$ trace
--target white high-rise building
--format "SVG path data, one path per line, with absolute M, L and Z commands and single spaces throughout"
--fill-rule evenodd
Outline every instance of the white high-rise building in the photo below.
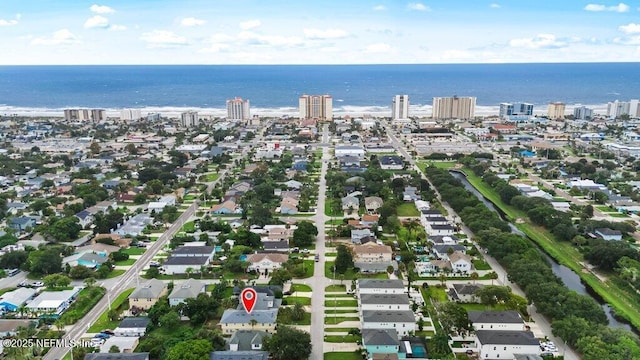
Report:
M 501 103 L 499 110 L 499 117 L 503 118 L 511 116 L 533 116 L 533 104 L 527 103 Z
M 409 95 L 396 95 L 392 100 L 392 119 L 394 120 L 405 119 L 409 119 Z
M 631 118 L 636 118 L 640 117 L 640 100 L 636 99 L 632 99 L 629 103 L 629 114 Z
M 106 110 L 102 109 L 91 109 L 90 112 L 90 117 L 92 121 L 97 123 L 106 120 Z
M 559 102 L 553 102 L 548 104 L 548 118 L 551 119 L 564 119 L 565 115 L 565 111 L 566 107 L 565 103 Z
M 433 119 L 472 119 L 475 113 L 476 97 L 461 97 L 456 96 L 452 97 L 433 97 L 433 111 L 432 115 Z
M 299 97 L 299 105 L 300 119 L 315 119 L 327 121 L 331 121 L 333 117 L 332 108 L 332 97 L 329 95 L 306 95 L 306 94 Z
M 616 100 L 613 102 L 609 102 L 607 105 L 607 117 L 614 119 L 619 117 L 623 115 L 630 115 L 630 102 L 621 102 Z
M 194 111 L 188 111 L 181 114 L 181 120 L 182 126 L 187 127 L 194 127 L 199 125 L 199 121 L 198 112 Z
M 106 120 L 106 111 L 103 109 L 64 109 L 64 116 L 66 121 L 86 121 L 90 120 L 94 122 L 98 122 Z
M 574 109 L 574 119 L 579 120 L 590 120 L 593 116 L 593 110 L 584 106 L 576 106 Z
M 142 118 L 141 111 L 140 109 L 122 109 L 121 112 L 120 119 L 122 120 L 126 120 L 130 121 L 132 120 L 136 120 L 136 121 Z
M 236 97 L 235 99 L 231 99 L 226 101 L 227 107 L 227 119 L 232 120 L 247 120 L 251 118 L 250 111 L 249 100 L 243 100 L 242 98 Z

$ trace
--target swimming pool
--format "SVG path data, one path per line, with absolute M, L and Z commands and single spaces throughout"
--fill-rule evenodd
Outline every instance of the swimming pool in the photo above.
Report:
M 426 356 L 426 349 L 420 344 L 411 344 L 411 348 L 413 353 L 413 357 L 418 358 L 425 358 Z

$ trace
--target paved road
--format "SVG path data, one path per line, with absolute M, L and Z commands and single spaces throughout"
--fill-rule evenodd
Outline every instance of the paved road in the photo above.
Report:
M 540 329 L 545 334 L 554 342 L 565 356 L 565 360 L 579 360 L 580 356 L 572 349 L 564 344 L 561 339 L 552 335 L 551 325 L 545 317 L 537 313 L 535 307 L 529 306 L 528 310 L 535 323 Z M 413 159 L 403 147 L 396 137 L 392 133 L 391 127 L 385 127 L 388 136 L 393 145 L 405 158 L 413 167 L 421 173 L 423 178 L 429 181 L 431 187 L 437 195 L 443 206 L 447 211 L 450 219 L 456 218 L 459 219 L 459 217 L 446 201 L 442 199 L 440 195 L 435 188 L 426 177 L 419 169 Z M 485 254 L 485 258 L 494 271 L 499 274 L 499 280 L 512 288 L 514 293 L 521 296 L 525 296 L 523 291 L 519 288 L 517 284 L 508 281 L 506 270 L 493 258 Z M 464 225 L 462 226 L 463 232 L 467 235 L 469 239 L 473 239 L 473 233 Z
M 11 277 L 7 277 L 0 279 L 0 289 L 15 287 L 21 282 L 25 280 L 26 280 L 26 274 L 23 270 L 21 272 Z

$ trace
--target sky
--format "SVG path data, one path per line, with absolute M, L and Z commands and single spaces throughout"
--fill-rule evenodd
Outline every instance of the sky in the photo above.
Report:
M 151 64 L 384 64 L 473 63 L 572 62 L 615 62 L 640 60 L 640 1 L 512 0 L 508 1 L 460 0 L 403 1 L 399 0 L 305 0 L 107 0 L 99 2 L 78 0 L 0 0 L 0 65 Z

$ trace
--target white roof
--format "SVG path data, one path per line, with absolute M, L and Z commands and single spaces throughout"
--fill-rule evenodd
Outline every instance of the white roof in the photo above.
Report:
M 71 290 L 55 291 L 45 291 L 32 300 L 29 304 L 26 305 L 26 308 L 33 309 L 38 309 L 47 308 L 56 309 L 64 302 L 68 301 L 82 289 L 82 287 L 75 287 Z

